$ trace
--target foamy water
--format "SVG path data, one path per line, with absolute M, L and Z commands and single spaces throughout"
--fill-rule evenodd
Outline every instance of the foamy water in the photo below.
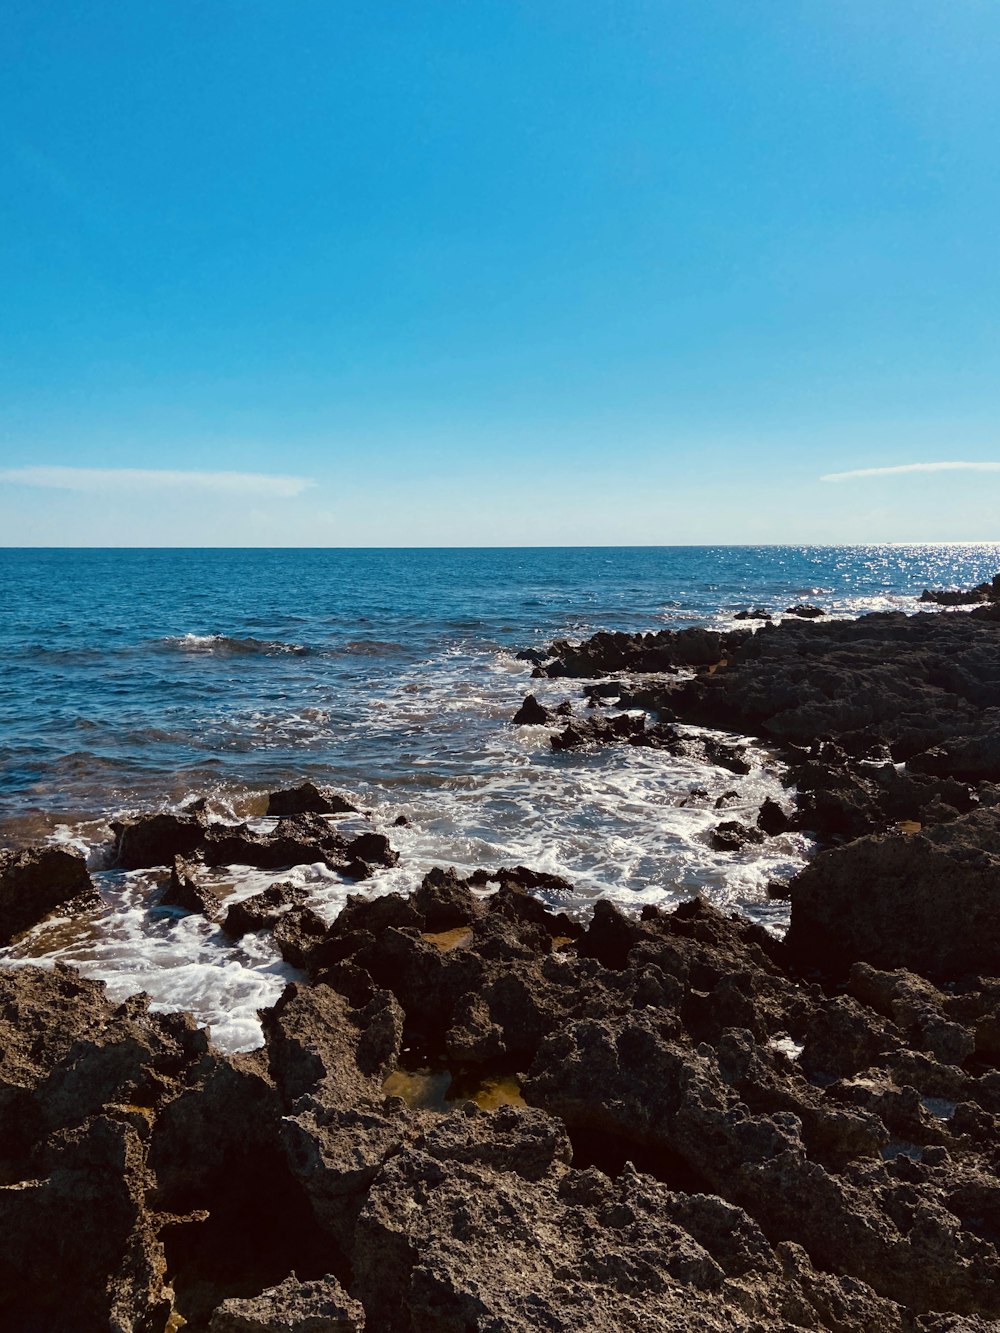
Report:
M 106 982 L 114 998 L 145 990 L 159 1009 L 190 1009 L 225 1049 L 245 1049 L 260 1043 L 257 1009 L 272 1004 L 293 972 L 279 957 L 267 932 L 231 942 L 216 925 L 160 904 L 166 872 L 104 871 L 109 819 L 119 813 L 175 806 L 193 795 L 212 795 L 219 819 L 260 815 L 263 792 L 307 777 L 351 793 L 400 852 L 400 863 L 359 886 L 346 883 L 321 864 L 272 875 L 234 866 L 213 876 L 215 887 L 236 899 L 281 878 L 306 888 L 311 904 L 331 921 L 350 893 L 411 892 L 435 864 L 470 870 L 520 863 L 565 877 L 575 889 L 550 905 L 582 914 L 603 894 L 631 912 L 648 903 L 670 905 L 696 892 L 781 931 L 787 904 L 767 898 L 767 884 L 794 874 L 809 851 L 802 837 L 788 834 L 737 854 L 714 851 L 709 834 L 724 819 L 752 821 L 766 796 L 788 806 L 779 763 L 764 747 L 747 745 L 753 771 L 745 777 L 690 759 L 627 745 L 553 753 L 547 727 L 513 728 L 509 721 L 528 689 L 552 705 L 568 697 L 584 713 L 579 682 L 533 680 L 515 649 L 603 628 L 652 629 L 696 623 L 733 628 L 736 610 L 764 605 L 777 615 L 795 602 L 814 602 L 843 617 L 871 610 L 915 610 L 922 586 L 974 583 L 1000 569 L 1000 547 L 913 547 L 447 552 L 0 552 L 6 616 L 0 622 L 0 836 L 13 845 L 55 838 L 89 854 L 104 906 L 80 919 L 46 922 L 0 959 L 7 964 L 61 959 Z M 401 813 L 412 826 L 391 827 Z
M 334 821 L 349 834 L 373 825 L 388 833 L 401 858 L 358 886 L 320 864 L 272 873 L 236 866 L 208 873 L 205 879 L 231 903 L 281 880 L 306 889 L 309 904 L 331 922 L 351 893 L 412 892 L 432 866 L 453 865 L 462 873 L 520 863 L 569 879 L 574 892 L 542 894 L 551 907 L 582 915 L 603 895 L 632 913 L 647 904 L 670 905 L 700 892 L 722 907 L 743 911 L 776 931 L 786 925 L 786 904 L 766 898 L 768 881 L 790 877 L 803 862 L 808 848 L 802 835 L 788 834 L 737 854 L 713 850 L 709 834 L 724 818 L 752 821 L 765 797 L 789 804 L 778 761 L 768 751 L 746 742 L 752 773 L 742 777 L 713 765 L 628 745 L 554 754 L 549 743 L 554 727 L 512 727 L 508 720 L 529 682 L 528 669 L 508 656 L 483 662 L 483 681 L 431 685 L 417 671 L 372 705 L 379 724 L 398 730 L 434 728 L 442 751 L 461 741 L 466 713 L 476 715 L 484 743 L 474 756 L 463 749 L 462 772 L 445 776 L 415 755 L 391 781 L 361 793 L 372 824 L 355 817 Z M 104 903 L 101 909 L 72 919 L 50 919 L 0 957 L 4 962 L 66 962 L 107 983 L 113 999 L 144 990 L 158 1009 L 186 1009 L 212 1028 L 213 1039 L 225 1050 L 251 1049 L 262 1040 L 256 1011 L 273 1003 L 295 972 L 279 956 L 268 931 L 235 942 L 203 917 L 160 905 L 167 871 L 105 871 L 110 831 L 101 821 L 53 828 L 50 836 L 87 854 Z M 531 682 L 538 694 L 555 704 L 568 693 L 558 682 Z M 411 820 L 408 827 L 392 826 L 399 813 Z M 266 830 L 275 821 L 256 818 L 253 825 Z M 682 727 L 691 736 L 712 734 Z M 726 793 L 724 810 L 714 804 Z M 252 792 L 241 799 L 252 807 Z

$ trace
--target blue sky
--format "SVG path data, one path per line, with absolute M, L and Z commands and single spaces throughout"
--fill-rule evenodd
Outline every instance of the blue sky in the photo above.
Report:
M 988 0 L 762 0 L 529 0 L 386 3 L 145 0 L 141 3 L 8 0 L 0 13 L 0 142 L 6 187 L 0 200 L 0 544 L 425 545 L 1000 539 L 1000 78 L 1000 7 Z M 822 477 L 953 461 L 977 467 Z

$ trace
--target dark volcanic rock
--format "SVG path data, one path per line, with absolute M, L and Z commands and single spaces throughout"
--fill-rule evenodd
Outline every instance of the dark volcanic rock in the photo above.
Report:
M 99 900 L 82 857 L 58 847 L 34 847 L 19 851 L 0 851 L 0 944 L 9 944 L 13 938 L 41 920 L 57 908 L 78 900 L 80 906 L 96 904 Z
M 548 723 L 551 719 L 551 714 L 537 699 L 534 694 L 528 694 L 515 714 L 512 720 L 513 725 L 538 725 Z
M 723 822 L 711 833 L 711 844 L 718 851 L 739 851 L 749 845 L 758 845 L 764 841 L 765 835 L 759 828 L 743 824 L 737 820 Z
M 937 745 L 980 733 L 984 709 L 1000 708 L 1000 675 L 994 666 L 1000 655 L 1000 621 L 985 619 L 975 611 L 965 614 L 876 614 L 849 621 L 809 622 L 791 619 L 761 629 L 731 651 L 725 670 L 703 673 L 663 694 L 665 704 L 683 721 L 759 735 L 780 743 L 808 747 L 822 738 L 835 738 L 849 755 L 866 758 L 876 746 L 888 747 L 894 760 L 903 760 Z
M 209 867 L 239 864 L 267 870 L 281 870 L 295 865 L 320 863 L 354 878 L 366 878 L 374 865 L 393 865 L 399 857 L 383 835 L 369 832 L 350 839 L 335 830 L 321 814 L 304 813 L 280 818 L 272 831 L 263 834 L 245 824 L 208 823 L 200 817 L 160 813 L 115 824 L 115 864 L 124 869 L 137 869 L 172 863 L 176 855 L 188 860 L 196 855 Z
M 318 787 L 307 780 L 297 787 L 270 793 L 266 812 L 268 816 L 285 817 L 308 813 L 324 815 L 358 813 L 358 808 L 341 794 L 328 787 Z
M 920 602 L 949 606 L 973 605 L 1000 601 L 1000 574 L 996 574 L 990 582 L 984 582 L 968 590 L 935 590 L 925 589 L 919 598 Z
M 801 618 L 812 619 L 824 616 L 826 613 L 824 609 L 815 605 L 805 604 L 798 604 L 786 608 L 786 614 L 794 615 Z
M 161 899 L 164 905 L 177 907 L 189 912 L 203 914 L 208 920 L 216 920 L 223 910 L 219 896 L 200 880 L 199 871 L 204 870 L 204 864 L 198 857 L 188 860 L 176 855 L 173 862 L 170 879 Z
M 951 738 L 928 750 L 911 758 L 908 765 L 914 772 L 943 776 L 950 776 L 971 783 L 1000 781 L 1000 710 L 992 709 L 983 715 L 981 727 L 976 734 Z
M 968 972 L 1000 973 L 1000 810 L 983 809 L 920 833 L 867 837 L 821 854 L 791 882 L 792 915 L 787 944 L 799 958 L 833 970 L 861 960 L 883 968 L 903 967 L 937 977 L 956 977 Z
M 183 814 L 160 813 L 112 823 L 112 828 L 115 834 L 114 863 L 119 869 L 132 870 L 172 864 L 175 856 L 189 858 L 202 847 L 206 834 L 206 824 L 200 814 Z
M 302 905 L 307 895 L 305 888 L 289 884 L 276 883 L 259 893 L 238 902 L 229 907 L 222 925 L 225 932 L 235 938 L 273 926 L 278 919 L 292 907 Z
M 777 836 L 789 830 L 792 826 L 792 821 L 777 802 L 767 797 L 758 812 L 757 821 L 757 827 L 767 836 Z
M 643 672 L 670 672 L 682 667 L 708 666 L 719 662 L 729 650 L 748 636 L 746 631 L 733 631 L 725 635 L 698 627 L 679 631 L 667 630 L 643 634 L 600 632 L 580 645 L 560 639 L 551 644 L 547 656 L 555 659 L 537 668 L 538 674 L 553 677 L 591 677 L 628 671 Z

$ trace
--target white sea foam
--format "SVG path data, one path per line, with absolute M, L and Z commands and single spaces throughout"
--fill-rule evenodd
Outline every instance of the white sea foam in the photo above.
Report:
M 508 655 L 455 651 L 444 661 L 417 663 L 368 693 L 365 705 L 339 720 L 340 731 L 354 735 L 359 761 L 371 745 L 384 745 L 393 760 L 384 772 L 373 766 L 352 788 L 400 853 L 399 863 L 357 886 L 321 865 L 299 866 L 279 874 L 235 866 L 212 873 L 213 885 L 235 902 L 279 879 L 306 888 L 310 905 L 332 922 L 350 894 L 411 893 L 432 866 L 453 865 L 462 873 L 520 863 L 568 879 L 573 891 L 542 894 L 552 906 L 583 915 L 601 895 L 632 912 L 648 904 L 669 906 L 700 892 L 724 909 L 740 909 L 779 933 L 787 923 L 787 904 L 767 899 L 768 881 L 787 878 L 803 864 L 809 847 L 802 835 L 788 834 L 735 854 L 714 850 L 709 835 L 723 819 L 752 823 L 765 797 L 789 805 L 780 765 L 766 749 L 740 737 L 753 770 L 743 777 L 714 765 L 649 749 L 619 745 L 555 754 L 550 744 L 553 726 L 513 728 L 508 721 L 529 687 L 549 705 L 579 693 L 575 682 L 529 680 L 530 668 Z M 164 872 L 106 872 L 107 826 L 93 822 L 84 827 L 60 826 L 54 835 L 67 846 L 86 851 L 105 903 L 100 911 L 73 921 L 48 921 L 4 957 L 4 961 L 63 961 L 107 982 L 113 999 L 144 990 L 158 1009 L 187 1009 L 212 1028 L 213 1039 L 225 1050 L 250 1049 L 262 1040 L 257 1010 L 272 1004 L 294 972 L 279 956 L 267 931 L 234 942 L 206 919 L 159 906 Z M 330 710 L 319 703 L 309 709 L 257 714 L 256 748 L 267 748 L 272 730 L 313 735 L 320 748 L 334 725 Z M 208 803 L 211 817 L 230 822 L 244 803 L 230 791 Z M 336 822 L 348 834 L 374 826 L 355 816 Z M 250 824 L 264 832 L 275 822 L 257 815 Z M 697 738 L 715 734 L 681 727 L 681 733 Z M 402 812 L 410 826 L 392 826 Z

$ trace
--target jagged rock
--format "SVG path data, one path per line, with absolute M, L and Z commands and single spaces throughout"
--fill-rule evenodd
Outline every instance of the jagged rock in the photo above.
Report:
M 341 794 L 328 787 L 318 787 L 311 782 L 307 781 L 296 787 L 270 793 L 266 812 L 268 816 L 286 817 L 309 813 L 322 815 L 359 813 L 359 809 Z
M 364 1310 L 360 1303 L 349 1297 L 335 1277 L 329 1274 L 317 1280 L 301 1281 L 292 1273 L 285 1281 L 253 1297 L 228 1299 L 213 1312 L 208 1333 L 361 1333 L 365 1328 Z
M 259 931 L 272 926 L 292 907 L 303 905 L 308 893 L 303 887 L 285 883 L 276 883 L 257 894 L 239 901 L 230 906 L 222 923 L 223 930 L 233 938 L 239 938 L 247 933 Z
M 443 932 L 470 925 L 483 909 L 465 882 L 460 879 L 453 868 L 446 870 L 434 868 L 425 877 L 418 889 L 409 900 L 410 904 L 420 917 L 422 928 L 429 933 Z
M 176 855 L 188 860 L 197 854 L 210 867 L 240 864 L 267 870 L 279 870 L 302 864 L 320 863 L 354 878 L 367 878 L 373 865 L 392 865 L 399 857 L 383 835 L 370 832 L 350 839 L 335 831 L 320 814 L 306 813 L 280 818 L 272 832 L 260 833 L 246 824 L 232 825 L 205 822 L 201 817 L 161 813 L 116 823 L 115 864 L 124 869 L 137 869 L 172 863 Z
M 886 969 L 901 967 L 938 977 L 1000 970 L 1000 810 L 979 810 L 921 833 L 867 837 L 821 854 L 791 882 L 792 913 L 787 943 L 798 958 L 835 970 L 861 960 Z
M 796 604 L 785 609 L 785 613 L 802 618 L 811 619 L 817 618 L 826 615 L 825 609 L 814 605 L 806 604 Z
M 740 851 L 748 846 L 761 844 L 766 837 L 760 828 L 747 825 L 735 820 L 730 820 L 718 825 L 711 835 L 711 844 L 718 851 Z
M 513 725 L 519 726 L 524 725 L 543 725 L 549 722 L 552 716 L 547 708 L 541 705 L 534 694 L 528 694 L 515 714 L 512 720 Z
M 172 864 L 177 855 L 188 860 L 202 847 L 206 834 L 206 825 L 201 814 L 185 814 L 159 813 L 128 820 L 113 822 L 111 826 L 115 835 L 114 864 L 121 869 L 132 870 Z
M 758 828 L 769 837 L 778 836 L 788 831 L 792 826 L 792 822 L 789 817 L 777 802 L 770 798 L 766 798 L 759 810 L 756 823 Z
M 161 899 L 164 905 L 178 907 L 188 912 L 201 914 L 211 921 L 217 920 L 222 911 L 221 897 L 199 879 L 199 872 L 204 869 L 204 863 L 198 857 L 187 860 L 180 856 L 174 856 L 170 879 Z
M 983 715 L 981 728 L 975 735 L 955 737 L 912 757 L 907 766 L 915 772 L 941 776 L 950 775 L 963 781 L 972 783 L 1000 781 L 1000 711 L 993 708 Z
M 110 1328 L 130 1333 L 163 1328 L 170 1313 L 170 1299 L 163 1286 L 164 1258 L 144 1201 L 149 1184 L 142 1135 L 130 1125 L 102 1115 L 54 1137 L 38 1157 L 35 1171 L 26 1178 L 0 1185 L 0 1233 L 5 1239 L 0 1251 L 0 1318 L 5 1328 L 69 1333 L 73 1330 Z
M 42 920 L 57 908 L 73 903 L 78 908 L 96 905 L 99 900 L 82 857 L 59 847 L 33 847 L 19 851 L 0 851 L 0 945 L 8 944 L 16 936 Z

